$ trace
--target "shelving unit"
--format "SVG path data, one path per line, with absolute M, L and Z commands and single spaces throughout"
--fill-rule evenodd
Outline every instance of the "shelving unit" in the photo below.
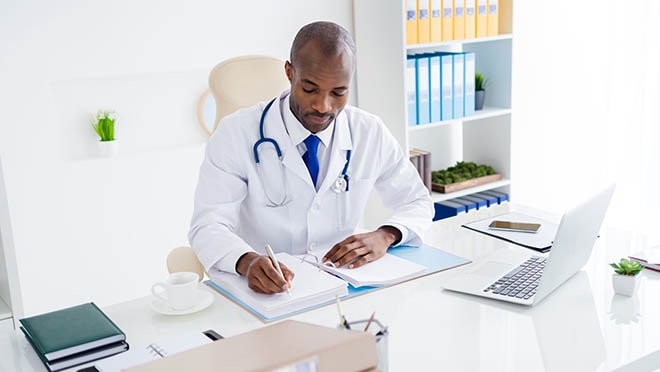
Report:
M 510 193 L 511 175 L 511 122 L 512 40 L 512 0 L 499 0 L 499 35 L 479 38 L 425 44 L 405 45 L 405 0 L 354 0 L 355 37 L 358 50 L 357 67 L 357 106 L 380 116 L 404 149 L 420 148 L 432 152 L 432 170 L 445 169 L 459 161 L 471 161 L 492 166 L 503 175 L 503 180 L 448 194 L 432 192 L 433 201 L 440 201 L 491 189 Z M 408 125 L 407 116 L 405 66 L 407 55 L 440 51 L 445 52 L 476 52 L 476 70 L 489 78 L 484 109 L 476 112 L 472 116 L 420 125 Z

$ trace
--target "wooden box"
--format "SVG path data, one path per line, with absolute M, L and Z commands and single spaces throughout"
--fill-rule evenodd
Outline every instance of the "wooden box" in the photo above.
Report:
M 432 183 L 432 191 L 443 193 L 449 193 L 457 191 L 468 188 L 475 187 L 480 185 L 489 183 L 497 181 L 502 179 L 502 175 L 498 173 L 490 175 L 476 178 L 456 183 L 445 185 L 434 183 Z

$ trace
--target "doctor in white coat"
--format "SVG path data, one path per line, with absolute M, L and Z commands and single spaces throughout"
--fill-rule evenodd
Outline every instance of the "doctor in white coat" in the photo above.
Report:
M 328 22 L 316 22 L 304 26 L 297 34 L 284 67 L 292 88 L 272 101 L 241 110 L 222 119 L 209 141 L 200 171 L 189 238 L 192 247 L 207 271 L 213 268 L 246 276 L 251 289 L 263 293 L 275 293 L 287 290 L 295 274 L 282 264 L 283 275 L 279 274 L 264 252 L 265 245 L 269 244 L 275 252 L 288 252 L 292 254 L 327 251 L 322 259 L 338 266 L 358 267 L 382 257 L 392 245 L 421 245 L 423 232 L 429 227 L 433 216 L 432 200 L 408 157 L 379 118 L 347 104 L 350 83 L 355 69 L 355 45 L 349 33 L 341 26 Z M 374 189 L 378 192 L 385 205 L 393 210 L 392 216 L 376 231 L 354 234 L 370 193 Z M 318 137 L 311 142 L 305 140 L 312 135 Z

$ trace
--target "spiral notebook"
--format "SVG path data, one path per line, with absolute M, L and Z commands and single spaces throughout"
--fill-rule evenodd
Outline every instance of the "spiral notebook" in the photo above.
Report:
M 223 337 L 210 330 L 209 331 L 184 333 L 175 337 L 168 338 L 151 343 L 143 348 L 132 348 L 126 352 L 115 356 L 98 361 L 95 365 L 96 370 L 100 372 L 119 372 L 126 368 L 139 365 L 154 360 L 166 357 L 170 355 L 210 343 Z

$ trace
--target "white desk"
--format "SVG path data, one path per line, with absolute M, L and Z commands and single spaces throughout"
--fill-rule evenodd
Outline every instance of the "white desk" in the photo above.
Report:
M 389 371 L 459 370 L 464 371 L 609 371 L 630 363 L 634 371 L 653 370 L 647 366 L 660 366 L 660 326 L 660 273 L 645 271 L 636 297 L 626 298 L 614 295 L 611 284 L 611 268 L 606 264 L 647 246 L 645 240 L 609 229 L 602 232 L 589 262 L 580 272 L 537 306 L 530 308 L 454 293 L 442 290 L 442 282 L 469 266 L 432 275 L 344 301 L 341 307 L 349 320 L 366 318 L 375 310 L 377 319 L 389 326 Z M 150 296 L 108 307 L 103 310 L 126 332 L 131 348 L 142 347 L 152 341 L 195 330 L 213 329 L 226 337 L 261 327 L 264 323 L 221 295 L 216 295 L 212 307 L 196 314 L 177 317 L 159 315 L 150 309 Z M 449 252 L 474 260 L 496 249 L 525 249 L 460 227 L 460 223 L 521 208 L 506 204 L 435 223 L 427 239 L 428 243 Z M 6 325 L 4 330 L 0 329 L 0 371 L 45 371 L 20 331 L 10 331 Z M 332 305 L 292 317 L 298 320 L 335 327 L 337 322 L 337 309 Z

